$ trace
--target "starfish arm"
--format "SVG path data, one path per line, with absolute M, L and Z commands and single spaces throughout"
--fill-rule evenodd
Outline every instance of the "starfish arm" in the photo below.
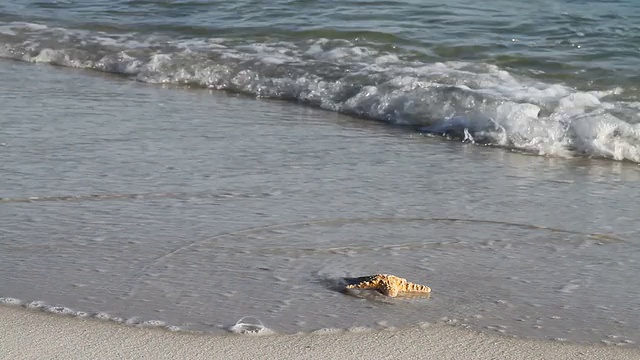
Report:
M 431 288 L 427 286 L 412 283 L 408 282 L 406 286 L 406 292 L 431 293 Z

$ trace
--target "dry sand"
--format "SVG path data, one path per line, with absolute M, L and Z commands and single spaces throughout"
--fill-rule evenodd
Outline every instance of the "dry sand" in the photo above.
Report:
M 422 329 L 418 328 L 390 331 L 350 332 L 298 335 L 266 335 L 262 336 L 242 335 L 214 336 L 189 333 L 176 333 L 156 328 L 138 328 L 96 320 L 54 315 L 12 306 L 0 306 L 0 358 L 5 359 L 361 359 L 390 359 L 405 358 L 419 359 L 606 359 L 640 359 L 640 349 L 626 348 L 611 346 L 586 346 L 556 342 L 524 340 L 488 335 L 446 325 L 433 325 Z

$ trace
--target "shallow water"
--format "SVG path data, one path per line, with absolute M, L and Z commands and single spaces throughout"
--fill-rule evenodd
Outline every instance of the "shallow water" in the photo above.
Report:
M 425 322 L 447 322 L 510 335 L 637 346 L 640 308 L 638 271 L 640 246 L 634 197 L 640 186 L 640 169 L 631 162 L 533 156 L 503 149 L 456 142 L 281 101 L 259 100 L 212 91 L 165 88 L 74 70 L 0 61 L 1 135 L 0 200 L 0 297 L 54 312 L 72 312 L 120 321 L 223 333 L 243 316 L 254 316 L 275 332 L 290 333 L 339 328 L 409 326 Z M 431 297 L 387 299 L 367 293 L 347 295 L 338 291 L 341 278 L 382 272 L 395 274 L 432 287 Z

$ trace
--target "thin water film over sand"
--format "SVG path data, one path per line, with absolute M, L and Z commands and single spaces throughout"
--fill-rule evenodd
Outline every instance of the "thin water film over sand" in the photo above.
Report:
M 523 336 L 634 345 L 640 341 L 635 330 L 640 325 L 637 280 L 627 275 L 638 272 L 638 231 L 634 221 L 639 174 L 635 164 L 605 160 L 545 158 L 422 136 L 418 133 L 281 102 L 250 99 L 200 91 L 166 89 L 45 66 L 1 63 L 2 77 L 24 86 L 1 88 L 6 110 L 0 124 L 4 132 L 0 211 L 0 276 L 2 297 L 63 313 L 73 310 L 130 323 L 174 326 L 181 329 L 226 332 L 241 318 L 252 315 L 273 331 L 288 333 L 347 328 L 408 326 L 437 322 L 466 325 L 476 329 Z M 344 278 L 387 272 L 433 288 L 430 298 L 391 298 L 365 292 L 352 294 L 341 291 Z

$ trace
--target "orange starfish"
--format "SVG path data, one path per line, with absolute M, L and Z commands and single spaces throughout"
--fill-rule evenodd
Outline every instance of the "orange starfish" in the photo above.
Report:
M 428 286 L 420 285 L 409 282 L 405 279 L 393 275 L 383 274 L 378 274 L 374 275 L 350 279 L 349 280 L 355 283 L 346 286 L 347 289 L 369 289 L 376 290 L 383 294 L 391 297 L 395 297 L 400 293 L 422 293 L 427 294 L 431 292 L 431 290 Z

